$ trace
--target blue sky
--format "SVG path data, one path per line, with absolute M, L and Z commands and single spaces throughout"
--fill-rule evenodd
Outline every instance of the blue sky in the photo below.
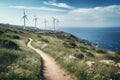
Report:
M 23 25 L 23 22 L 21 21 L 20 20 L 23 14 L 23 9 L 25 9 L 29 20 L 27 23 L 28 26 L 34 26 L 33 19 L 35 14 L 39 19 L 38 26 L 39 27 L 43 28 L 44 26 L 44 22 L 43 24 L 44 19 L 47 19 L 48 21 L 47 26 L 53 26 L 52 23 L 52 18 L 53 16 L 57 18 L 61 22 L 58 24 L 62 27 L 119 27 L 120 25 L 120 0 L 0 0 L 0 23 L 6 23 L 18 25 Z

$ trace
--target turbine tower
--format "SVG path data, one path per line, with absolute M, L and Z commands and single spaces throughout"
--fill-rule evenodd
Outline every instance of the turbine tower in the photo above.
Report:
M 56 18 L 52 17 L 53 18 L 53 22 L 54 30 L 55 32 L 55 26 L 56 28 L 55 22 L 56 24 Z
M 33 20 L 35 21 L 35 27 L 37 30 L 37 22 L 39 18 L 38 18 L 35 16 Z
M 56 23 L 57 21 L 57 28 L 59 25 L 59 19 L 57 19 Z
M 24 25 L 23 29 L 26 29 L 26 20 L 28 20 L 27 16 L 24 9 L 24 14 L 22 18 L 20 19 L 23 19 Z
M 48 22 L 46 19 L 44 21 L 45 27 L 46 30 L 47 22 Z

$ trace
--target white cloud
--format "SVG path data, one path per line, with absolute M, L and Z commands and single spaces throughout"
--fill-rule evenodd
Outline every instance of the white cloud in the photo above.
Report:
M 24 9 L 37 10 L 49 11 L 62 12 L 66 12 L 66 10 L 58 9 L 45 7 L 34 7 L 22 6 L 10 6 L 7 8 L 13 8 L 20 9 Z
M 72 10 L 66 15 L 66 19 L 67 17 L 69 21 L 70 19 L 72 23 L 71 25 L 74 26 L 74 25 L 79 26 L 120 26 L 120 21 L 119 23 L 120 19 L 120 5 L 113 5 L 109 6 L 103 7 L 87 8 L 80 8 Z
M 74 9 L 74 7 L 69 5 L 65 3 L 56 3 L 56 1 L 44 1 L 43 4 L 48 5 L 59 7 L 64 8 L 70 9 Z
M 0 22 L 10 22 L 8 23 L 12 22 L 13 24 L 23 24 L 22 22 L 20 23 L 18 20 L 20 19 L 23 13 L 21 12 L 24 12 L 18 9 L 23 9 L 23 8 L 27 9 L 31 9 L 32 10 L 28 10 L 27 12 L 29 11 L 28 18 L 32 18 L 30 19 L 33 20 L 33 19 L 35 12 L 37 16 L 40 17 L 40 22 L 41 20 L 40 25 L 42 27 L 44 27 L 43 21 L 45 17 L 48 21 L 48 27 L 53 26 L 52 21 L 52 16 L 53 16 L 60 20 L 60 24 L 59 25 L 61 26 L 72 27 L 76 26 L 81 27 L 103 27 L 118 26 L 119 28 L 120 24 L 120 5 L 112 5 L 110 6 L 101 7 L 87 8 L 80 8 L 69 10 L 68 10 L 64 13 L 60 13 L 60 12 L 64 12 L 64 10 L 60 9 L 55 10 L 51 10 L 51 9 L 55 9 L 51 7 L 49 11 L 49 8 L 46 9 L 46 7 L 33 7 L 17 6 L 10 6 L 9 8 L 3 9 L 5 8 L 1 9 L 0 8 L 1 12 L 0 15 L 1 19 L 0 19 L 1 21 Z M 33 21 L 29 22 L 28 24 L 29 24 L 32 25 L 30 24 L 34 25 Z M 50 14 L 50 11 L 58 11 L 58 12 L 51 12 Z M 17 18 L 15 19 L 11 18 L 13 17 Z M 46 11 L 41 11 L 41 10 L 45 10 Z M 19 22 L 17 23 L 15 22 L 17 21 Z M 14 8 L 16 9 L 13 9 Z

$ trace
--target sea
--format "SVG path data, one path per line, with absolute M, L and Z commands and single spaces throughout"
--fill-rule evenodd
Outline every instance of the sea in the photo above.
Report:
M 62 28 L 58 29 L 72 34 L 80 38 L 85 39 L 91 42 L 96 43 L 101 47 L 101 48 L 110 50 L 115 51 L 120 51 L 120 27 L 111 27 L 97 28 L 81 28 L 83 27 L 78 28 L 74 27 L 69 27 L 71 28 Z

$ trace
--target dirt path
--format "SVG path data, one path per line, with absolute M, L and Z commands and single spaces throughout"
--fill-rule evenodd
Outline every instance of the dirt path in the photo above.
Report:
M 44 72 L 43 70 L 44 74 L 45 80 L 74 80 L 76 79 L 72 79 L 70 75 L 66 75 L 68 74 L 64 72 L 65 71 L 61 69 L 56 63 L 54 59 L 40 50 L 35 48 L 31 46 L 32 39 L 30 37 L 29 41 L 30 40 L 27 45 L 27 46 L 35 51 L 40 55 L 41 55 L 42 59 L 43 57 L 44 65 Z

